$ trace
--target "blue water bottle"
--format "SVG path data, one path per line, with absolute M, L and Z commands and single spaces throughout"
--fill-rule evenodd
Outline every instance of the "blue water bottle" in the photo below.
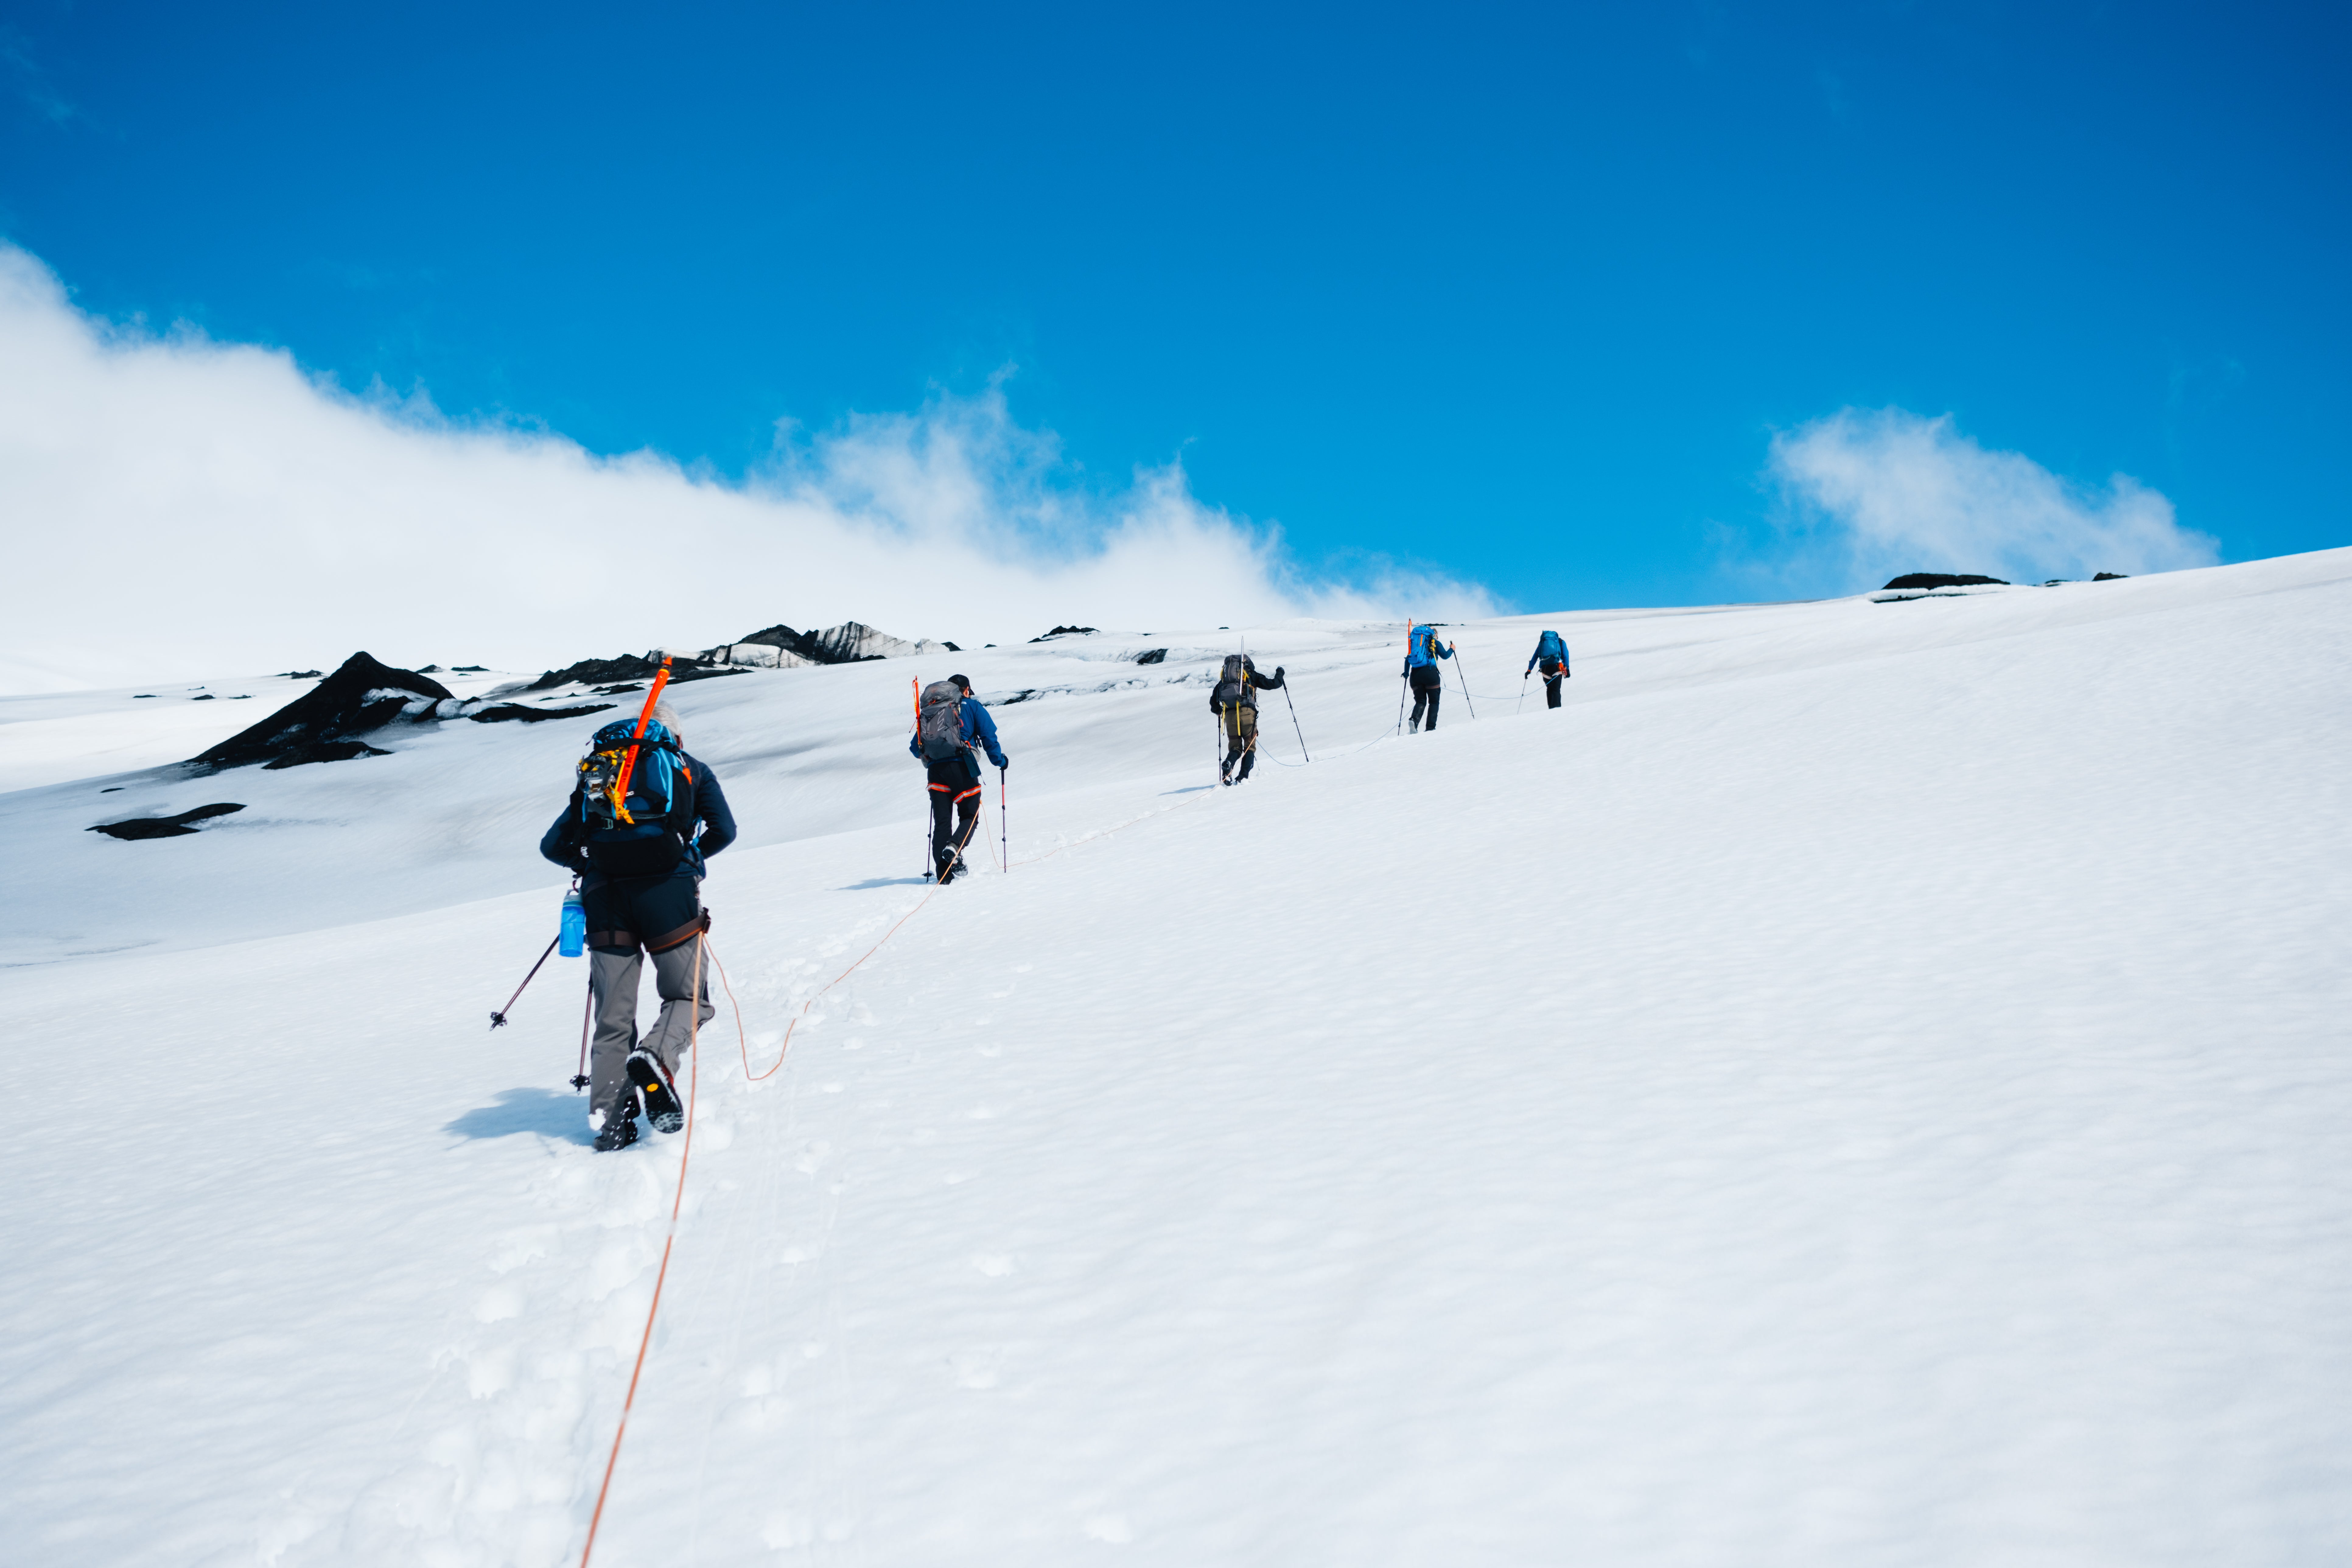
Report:
M 562 908 L 560 932 L 560 952 L 566 957 L 579 957 L 584 952 L 585 921 L 584 909 L 579 890 L 575 888 L 567 891 Z

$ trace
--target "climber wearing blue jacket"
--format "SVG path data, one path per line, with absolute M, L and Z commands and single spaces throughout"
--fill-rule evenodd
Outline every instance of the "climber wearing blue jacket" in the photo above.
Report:
M 1544 679 L 1548 708 L 1557 709 L 1561 705 L 1560 682 L 1570 675 L 1568 647 L 1556 631 L 1547 629 L 1542 632 L 1528 667 L 1528 673 L 1536 672 L 1539 668 Z
M 1409 731 L 1435 730 L 1442 690 L 1442 673 L 1434 660 L 1454 658 L 1454 646 L 1438 642 L 1433 626 L 1423 625 L 1411 628 L 1403 674 L 1414 693 Z
M 958 674 L 925 690 L 919 700 L 917 728 L 909 742 L 909 753 L 927 764 L 927 784 L 933 816 L 932 850 L 935 879 L 944 884 L 963 870 L 961 849 L 969 841 L 979 809 L 981 777 L 972 749 L 984 749 L 992 764 L 1002 770 L 1009 766 L 992 718 L 982 703 L 971 695 L 969 679 Z M 960 695 L 954 720 L 946 719 L 944 703 L 935 709 L 947 727 L 945 739 L 929 735 L 934 694 L 945 698 L 950 686 Z

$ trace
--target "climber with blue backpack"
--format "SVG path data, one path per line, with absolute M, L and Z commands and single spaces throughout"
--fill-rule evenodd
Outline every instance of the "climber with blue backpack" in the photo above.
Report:
M 965 869 L 962 856 L 980 812 L 981 776 L 973 751 L 983 747 L 1001 774 L 1010 764 L 1001 747 L 993 721 L 964 676 L 956 675 L 918 689 L 915 731 L 909 740 L 909 753 L 925 763 L 932 821 L 931 845 L 932 876 L 938 883 L 946 884 Z
M 1556 630 L 1545 629 L 1541 633 L 1534 652 L 1523 675 L 1523 686 L 1528 674 L 1539 670 L 1543 677 L 1548 708 L 1556 710 L 1561 706 L 1561 680 L 1570 677 L 1569 649 Z
M 1433 625 L 1419 625 L 1409 627 L 1408 648 L 1403 673 L 1413 693 L 1409 732 L 1435 730 L 1442 690 L 1442 673 L 1435 660 L 1454 658 L 1454 645 L 1439 643 Z
M 586 917 L 593 1035 L 589 1075 L 590 1119 L 597 1150 L 617 1150 L 635 1142 L 638 1109 L 660 1132 L 676 1132 L 685 1121 L 674 1077 L 695 1029 L 690 1003 L 705 1023 L 714 1016 L 698 940 L 710 926 L 698 895 L 708 859 L 736 839 L 737 826 L 714 773 L 683 750 L 675 716 L 656 687 L 646 712 L 637 722 L 615 721 L 597 731 L 577 769 L 572 797 L 541 840 L 541 856 L 577 876 Z M 651 954 L 662 1008 L 651 1031 L 640 1041 L 635 1024 L 642 957 Z

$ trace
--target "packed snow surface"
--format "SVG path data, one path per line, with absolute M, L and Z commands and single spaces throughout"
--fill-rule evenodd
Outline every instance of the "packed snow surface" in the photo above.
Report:
M 745 831 L 704 889 L 756 1071 L 813 995 L 775 1076 L 749 1082 L 727 1002 L 701 1040 L 683 1222 L 594 1558 L 604 1565 L 1435 1565 L 2339 1564 L 2352 1560 L 2352 550 L 2159 576 L 1922 599 L 1551 616 L 1461 626 L 1438 731 L 1396 737 L 1402 626 L 1316 623 L 1249 628 L 1253 657 L 1287 667 L 1308 766 L 1281 692 L 1265 694 L 1265 758 L 1245 786 L 1214 788 L 1208 675 L 1243 629 L 1106 633 L 932 659 L 754 672 L 677 689 L 687 745 L 721 774 Z M 0 1342 L 0 1486 L 14 1562 L 73 1564 L 555 1564 L 578 1561 L 653 1288 L 686 1138 L 596 1154 L 572 1091 L 584 964 L 554 958 L 496 1034 L 486 1024 L 553 931 L 563 879 L 533 853 L 594 719 L 393 726 L 377 758 L 194 778 L 171 767 L 304 688 L 253 676 L 174 689 L 0 700 L 0 835 L 17 1118 L 0 1158 L 9 1281 Z M 956 669 L 992 701 L 1010 757 L 1010 871 L 926 887 L 908 682 Z M 1547 624 L 1575 651 L 1565 709 L 1518 701 L 1519 672 Z M 193 836 L 120 843 L 90 825 L 239 802 Z M 984 864 L 1005 828 L 991 777 Z M 373 648 L 398 663 L 465 650 Z

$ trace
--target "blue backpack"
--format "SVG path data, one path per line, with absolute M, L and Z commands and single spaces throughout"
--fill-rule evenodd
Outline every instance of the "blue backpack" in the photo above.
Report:
M 1565 665 L 1568 658 L 1568 650 L 1563 641 L 1556 631 L 1547 629 L 1542 632 L 1536 652 L 1538 658 L 1555 661 Z
M 675 735 L 660 722 L 648 722 L 641 739 L 634 723 L 623 720 L 603 727 L 593 736 L 588 754 L 578 763 L 575 799 L 585 830 L 582 837 L 592 864 L 608 877 L 661 876 L 674 869 L 683 857 L 696 817 L 694 780 Z M 633 754 L 625 799 L 620 794 L 620 777 Z

